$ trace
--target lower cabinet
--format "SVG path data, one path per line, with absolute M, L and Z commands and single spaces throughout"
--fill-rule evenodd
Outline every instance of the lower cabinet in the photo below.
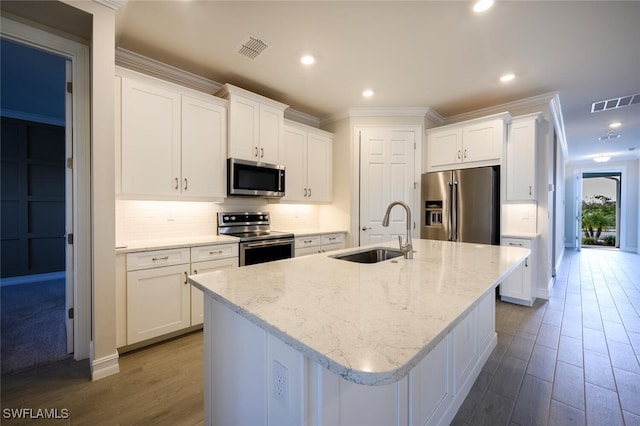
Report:
M 502 238 L 502 245 L 527 248 L 531 250 L 530 256 L 511 274 L 500 284 L 500 295 L 502 301 L 528 306 L 532 306 L 535 299 L 533 284 L 534 284 L 534 258 L 535 254 L 533 246 L 534 240 L 523 238 Z
M 225 269 L 238 267 L 238 257 L 237 256 L 228 258 L 215 260 L 195 262 L 191 263 L 191 274 L 194 275 Z M 202 291 L 192 286 L 191 287 L 191 326 L 201 324 L 204 322 L 204 295 Z
M 295 256 L 298 257 L 313 254 L 321 253 L 345 248 L 345 233 L 334 233 L 332 234 L 325 234 L 296 237 L 295 240 Z
M 117 302 L 116 341 L 118 347 L 135 344 L 195 326 L 203 324 L 203 293 L 189 284 L 187 276 L 238 266 L 238 243 L 137 252 L 117 256 L 117 284 L 116 296 Z

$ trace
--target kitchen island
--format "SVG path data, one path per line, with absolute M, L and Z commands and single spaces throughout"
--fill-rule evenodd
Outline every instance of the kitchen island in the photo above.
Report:
M 267 263 L 189 277 L 191 283 L 205 292 L 205 423 L 214 425 L 241 424 L 281 425 L 438 424 L 450 422 L 496 344 L 495 321 L 495 289 L 530 253 L 526 249 L 429 240 L 414 240 L 414 259 L 406 260 L 401 257 L 372 264 L 353 263 L 334 258 L 336 254 L 360 250 L 364 247 Z M 392 243 L 380 245 L 395 248 Z

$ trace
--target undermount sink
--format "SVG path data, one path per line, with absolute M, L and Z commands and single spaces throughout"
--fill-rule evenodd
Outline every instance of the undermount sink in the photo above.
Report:
M 352 262 L 363 263 L 376 263 L 402 256 L 402 252 L 400 250 L 381 247 L 372 248 L 370 249 L 362 250 L 329 256 L 338 259 Z

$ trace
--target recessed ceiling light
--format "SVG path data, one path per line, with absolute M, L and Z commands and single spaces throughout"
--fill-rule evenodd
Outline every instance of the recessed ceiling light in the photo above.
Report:
M 610 122 L 609 128 L 614 129 L 619 128 L 621 126 L 621 122 L 612 122 L 611 124 Z
M 597 156 L 599 157 L 594 157 L 593 160 L 600 163 L 609 161 L 611 157 L 607 156 Z
M 373 90 L 369 89 L 363 91 L 362 96 L 367 97 L 372 97 L 374 94 Z
M 506 73 L 508 74 L 505 74 L 500 77 L 500 81 L 503 83 L 509 82 L 515 79 L 515 74 L 511 73 Z
M 301 62 L 305 65 L 311 65 L 315 62 L 315 58 L 311 55 L 305 55 L 301 57 Z
M 474 4 L 473 8 L 474 12 L 479 13 L 481 13 L 487 10 L 493 6 L 494 0 L 479 0 Z

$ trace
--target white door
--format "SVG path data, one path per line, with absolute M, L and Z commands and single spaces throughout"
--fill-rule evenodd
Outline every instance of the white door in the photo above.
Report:
M 583 187 L 582 176 L 582 170 L 577 170 L 575 173 L 575 185 L 574 189 L 575 199 L 575 242 L 576 248 L 579 252 L 581 250 L 582 228 L 582 200 L 583 196 L 582 191 Z
M 401 207 L 397 206 L 392 209 L 389 227 L 383 227 L 382 222 L 387 206 L 393 201 L 403 201 L 412 207 L 414 198 L 415 152 L 416 135 L 414 130 L 403 130 L 388 128 L 368 128 L 360 130 L 360 245 L 372 244 L 396 240 L 398 235 L 404 236 L 406 231 L 406 223 L 405 212 Z M 416 210 L 412 208 L 412 213 Z

